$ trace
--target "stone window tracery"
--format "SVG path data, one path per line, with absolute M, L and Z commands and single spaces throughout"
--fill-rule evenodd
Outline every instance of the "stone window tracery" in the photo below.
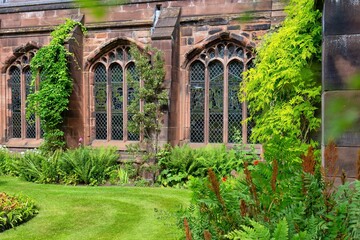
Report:
M 135 72 L 135 64 L 129 51 L 131 47 L 127 46 L 120 46 L 103 55 L 93 66 L 94 91 L 93 96 L 94 96 L 95 136 L 95 140 L 104 140 L 135 141 L 139 141 L 140 137 L 139 133 L 133 133 L 128 131 L 128 123 L 132 116 L 127 113 L 127 109 L 133 98 L 133 94 L 134 90 L 128 86 L 127 79 L 127 75 L 130 73 L 133 79 L 137 79 Z
M 9 132 L 9 138 L 18 138 L 22 139 L 26 138 L 31 139 L 40 139 L 43 133 L 40 126 L 40 122 L 39 118 L 35 117 L 35 114 L 32 114 L 28 120 L 26 117 L 26 101 L 27 97 L 33 89 L 32 88 L 31 83 L 32 77 L 29 63 L 36 53 L 35 49 L 24 54 L 16 59 L 13 64 L 11 64 L 8 71 L 9 79 L 9 83 L 11 91 L 11 102 L 10 107 L 11 113 L 9 123 L 10 127 Z M 38 80 L 35 85 L 39 85 Z
M 234 136 L 236 130 L 240 131 L 244 143 L 247 143 L 251 130 L 251 124 L 241 123 L 247 116 L 247 107 L 245 102 L 240 103 L 238 99 L 239 84 L 242 80 L 242 73 L 252 66 L 253 62 L 253 55 L 251 50 L 240 45 L 229 42 L 222 42 L 203 50 L 191 63 L 189 69 L 190 99 L 190 142 L 195 143 L 232 143 L 235 141 Z

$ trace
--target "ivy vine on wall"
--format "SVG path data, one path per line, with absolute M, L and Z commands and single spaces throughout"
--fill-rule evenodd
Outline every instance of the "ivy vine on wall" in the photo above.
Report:
M 83 32 L 86 31 L 80 22 L 69 19 L 67 19 L 65 23 L 56 27 L 51 34 L 52 39 L 48 45 L 41 48 L 30 62 L 32 77 L 32 86 L 35 91 L 30 94 L 27 99 L 27 115 L 28 119 L 34 113 L 40 118 L 41 126 L 44 132 L 44 142 L 42 146 L 43 150 L 50 151 L 65 147 L 64 134 L 62 127 L 64 111 L 68 109 L 69 99 L 72 92 L 72 80 L 68 66 L 68 59 L 71 54 L 64 46 L 65 41 L 70 37 L 72 31 L 76 26 L 80 26 Z M 38 89 L 35 89 L 36 78 L 40 78 Z
M 302 146 L 307 150 L 306 144 L 312 142 L 311 138 L 313 133 L 320 128 L 320 117 L 316 115 L 321 99 L 320 71 L 322 30 L 321 25 L 321 12 L 314 9 L 314 0 L 291 0 L 286 8 L 287 16 L 282 25 L 278 30 L 268 34 L 257 49 L 256 66 L 245 73 L 245 80 L 241 86 L 240 99 L 248 102 L 251 116 L 257 122 L 252 131 L 252 140 L 256 142 L 267 143 L 274 139 L 285 139 L 293 142 L 294 146 Z

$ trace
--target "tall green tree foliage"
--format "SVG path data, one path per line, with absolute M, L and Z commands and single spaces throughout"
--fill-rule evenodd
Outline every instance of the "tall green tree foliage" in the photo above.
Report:
M 131 132 L 137 132 L 141 131 L 144 135 L 145 142 L 148 143 L 147 149 L 148 153 L 152 153 L 156 154 L 158 150 L 159 135 L 161 130 L 163 119 L 163 111 L 168 102 L 168 95 L 167 91 L 164 87 L 164 83 L 165 73 L 163 57 L 160 51 L 154 48 L 146 47 L 142 53 L 136 46 L 132 46 L 131 50 L 131 54 L 135 61 L 136 79 L 130 74 L 128 74 L 130 86 L 134 89 L 134 99 L 132 100 L 128 109 L 128 113 L 132 115 L 132 118 L 129 124 L 129 128 Z M 151 56 L 151 59 L 148 54 L 149 52 Z
M 80 23 L 73 20 L 67 19 L 65 23 L 55 28 L 51 35 L 52 39 L 48 45 L 40 48 L 30 63 L 32 74 L 32 85 L 34 90 L 36 79 L 40 76 L 40 81 L 39 88 L 28 96 L 27 101 L 27 115 L 30 116 L 34 113 L 40 117 L 41 125 L 44 132 L 44 137 L 45 141 L 43 147 L 46 150 L 52 150 L 65 147 L 65 143 L 63 138 L 64 134 L 62 130 L 63 116 L 64 111 L 68 109 L 69 98 L 72 92 L 72 80 L 68 66 L 68 58 L 71 54 L 64 46 L 65 41 L 69 38 L 72 31 L 76 25 L 83 26 Z M 85 31 L 83 27 L 82 30 Z
M 261 143 L 266 143 L 274 139 L 287 139 L 293 141 L 295 145 L 299 146 L 310 143 L 312 132 L 317 131 L 320 126 L 320 119 L 315 113 L 320 105 L 321 93 L 318 71 L 321 58 L 321 12 L 314 9 L 314 0 L 291 0 L 285 9 L 287 16 L 282 25 L 277 31 L 267 34 L 257 49 L 256 66 L 245 73 L 245 80 L 242 84 L 239 96 L 241 100 L 249 103 L 251 118 L 255 119 L 256 125 L 252 132 L 252 140 Z

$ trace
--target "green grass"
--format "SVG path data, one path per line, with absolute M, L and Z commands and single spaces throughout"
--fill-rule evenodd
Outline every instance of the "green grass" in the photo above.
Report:
M 133 240 L 137 239 L 148 240 L 178 239 L 180 232 L 175 225 L 175 218 L 170 215 L 163 215 L 163 211 L 173 212 L 179 209 L 180 205 L 186 206 L 190 198 L 190 191 L 164 188 L 151 188 L 108 186 L 99 187 L 77 186 L 47 185 L 25 182 L 13 177 L 0 177 L 0 192 L 15 194 L 21 193 L 34 199 L 39 209 L 39 214 L 28 222 L 10 230 L 0 233 L 0 240 L 10 239 L 25 240 L 34 239 L 38 240 L 65 239 L 87 240 L 110 239 Z

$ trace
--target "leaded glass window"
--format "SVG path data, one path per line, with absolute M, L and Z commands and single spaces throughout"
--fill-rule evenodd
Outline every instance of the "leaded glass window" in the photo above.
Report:
M 128 46 L 122 46 L 116 48 L 105 54 L 94 64 L 93 71 L 94 86 L 95 122 L 95 139 L 102 140 L 134 141 L 138 141 L 141 136 L 137 133 L 129 133 L 127 126 L 131 118 L 131 115 L 127 114 L 127 107 L 132 99 L 133 89 L 127 86 L 127 74 L 135 74 L 135 65 L 131 57 Z
M 29 64 L 32 57 L 35 55 L 36 51 L 27 52 L 27 53 L 15 60 L 13 64 L 10 66 L 8 74 L 9 74 L 9 80 L 11 91 L 11 105 L 10 103 L 11 116 L 9 124 L 10 126 L 10 133 L 9 138 L 24 138 L 37 139 L 42 137 L 42 131 L 40 127 L 40 120 L 33 114 L 28 118 L 26 118 L 26 100 L 29 94 L 34 91 L 33 87 L 31 86 L 32 76 Z M 38 86 L 39 82 L 37 80 L 36 85 Z
M 242 46 L 229 42 L 223 42 L 202 51 L 192 62 L 189 69 L 190 94 L 190 142 L 197 143 L 231 143 L 235 141 L 234 136 L 236 131 L 240 131 L 244 143 L 246 143 L 251 132 L 252 123 L 248 124 L 244 123 L 247 113 L 246 103 L 239 102 L 238 97 L 239 86 L 242 80 L 242 73 L 248 68 L 252 67 L 252 51 Z

